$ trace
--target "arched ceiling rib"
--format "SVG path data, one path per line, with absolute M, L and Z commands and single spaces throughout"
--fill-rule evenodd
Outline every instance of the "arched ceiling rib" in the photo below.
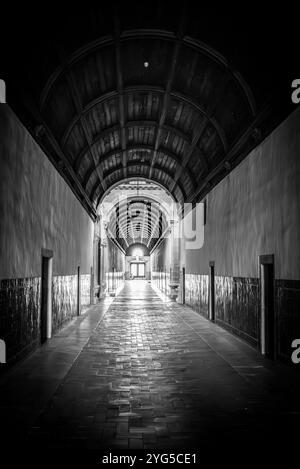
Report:
M 168 220 L 165 212 L 161 207 L 159 203 L 149 199 L 135 197 L 124 200 L 114 206 L 111 211 L 107 223 L 108 235 L 114 238 L 124 250 L 132 244 L 141 243 L 147 246 L 151 252 L 151 250 L 159 239 L 164 235 L 168 227 Z
M 110 179 L 110 187 L 112 187 L 118 183 L 123 182 L 124 178 L 122 174 L 122 170 L 120 168 L 117 170 L 115 170 L 113 175 L 110 175 L 114 178 Z M 171 184 L 171 178 L 166 176 L 165 179 L 158 178 L 155 173 L 151 178 L 151 181 L 155 182 L 166 188 Z M 185 194 L 179 184 L 176 188 L 174 197 L 176 201 L 180 201 L 185 200 L 184 197 Z M 97 189 L 94 194 L 94 196 L 97 200 L 96 206 L 98 206 L 103 196 L 99 188 L 99 184 L 96 184 L 94 188 Z M 144 175 L 136 171 L 129 174 L 129 178 L 138 178 Z M 145 178 L 147 177 L 145 174 Z
M 80 34 L 73 40 L 66 30 L 44 48 L 44 68 L 36 66 L 30 70 L 32 79 L 27 82 L 26 96 L 21 105 L 28 125 L 35 137 L 91 215 L 96 218 L 98 204 L 108 189 L 124 179 L 132 177 L 143 177 L 157 182 L 170 191 L 178 203 L 199 199 L 257 144 L 257 134 L 263 136 L 268 130 L 269 108 L 257 108 L 251 90 L 232 62 L 209 45 L 193 37 L 194 20 L 192 9 L 171 19 L 168 13 L 150 27 L 147 19 L 128 14 L 123 22 L 121 5 L 120 10 L 113 13 L 108 6 L 106 19 L 95 17 L 93 27 L 84 24 L 85 31 L 97 31 L 97 36 Z

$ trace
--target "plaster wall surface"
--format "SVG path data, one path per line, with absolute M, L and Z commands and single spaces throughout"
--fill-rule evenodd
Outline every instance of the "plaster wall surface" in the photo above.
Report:
M 171 241 L 169 237 L 167 237 L 163 239 L 163 240 L 156 249 L 152 252 L 150 257 L 151 263 L 151 268 L 152 272 L 157 272 L 161 270 L 165 270 L 169 271 L 171 263 Z
M 41 248 L 52 250 L 54 254 L 53 261 L 53 275 L 65 275 L 76 274 L 77 265 L 81 265 L 81 274 L 88 274 L 92 265 L 94 224 L 91 219 L 63 179 L 56 170 L 38 145 L 10 108 L 6 105 L 0 105 L 0 157 L 1 161 L 0 188 L 0 278 L 21 278 L 41 276 Z
M 113 272 L 114 269 L 117 272 L 124 272 L 125 270 L 125 254 L 113 243 L 109 237 L 108 236 L 107 241 L 106 255 L 105 264 L 106 272 Z
M 275 277 L 281 279 L 300 280 L 300 107 L 285 121 L 237 167 L 207 195 L 207 221 L 205 227 L 205 236 L 203 249 L 182 251 L 182 265 L 186 266 L 186 273 L 207 274 L 209 261 L 215 261 L 215 275 L 253 278 L 258 277 L 258 255 L 275 254 Z

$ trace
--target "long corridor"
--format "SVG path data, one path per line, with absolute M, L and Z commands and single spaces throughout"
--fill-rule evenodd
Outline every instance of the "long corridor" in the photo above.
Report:
M 38 467 L 91 469 L 105 463 L 142 466 L 148 452 L 158 455 L 146 464 L 173 463 L 174 455 L 181 455 L 179 464 L 195 464 L 204 469 L 211 469 L 215 457 L 220 459 L 218 467 L 233 466 L 234 459 L 242 469 L 252 457 L 252 469 L 262 465 L 262 453 L 268 458 L 268 468 L 284 454 L 284 468 L 296 467 L 287 460 L 299 446 L 300 404 L 300 79 L 297 64 L 299 20 L 286 6 L 266 10 L 223 4 L 225 8 L 194 0 L 176 3 L 170 1 L 100 0 L 39 8 L 28 2 L 2 4 L 0 94 L 0 428 L 0 469 L 4 466 L 4 450 L 8 453 L 9 468 Z M 113 455 L 127 455 L 141 459 L 111 460 Z M 183 461 L 188 454 L 198 453 L 191 461 Z
M 248 345 L 202 317 L 191 309 L 169 300 L 145 280 L 126 281 L 125 286 L 103 314 L 95 320 L 96 308 L 100 311 L 100 306 L 95 307 L 85 315 L 94 315 L 94 327 L 88 340 L 48 401 L 34 421 L 27 430 L 26 443 L 35 447 L 101 449 L 194 449 L 220 448 L 221 444 L 228 445 L 232 440 L 241 448 L 254 444 L 265 447 L 268 441 L 273 445 L 285 437 L 293 439 L 293 432 L 299 423 L 300 407 L 297 401 L 297 390 L 300 380 L 286 366 L 275 364 L 261 357 Z M 22 379 L 22 394 L 29 386 L 34 396 L 30 376 L 24 376 L 27 361 L 36 359 L 34 355 L 18 366 L 12 374 L 10 380 Z M 54 376 L 57 369 L 54 364 L 47 372 L 48 379 Z M 80 324 L 76 335 L 76 322 L 72 327 L 72 337 L 78 336 Z M 60 343 L 61 350 L 67 344 L 64 338 Z M 35 353 L 41 358 L 43 348 Z M 9 390 L 9 377 L 5 385 Z M 289 387 L 292 381 L 295 388 Z

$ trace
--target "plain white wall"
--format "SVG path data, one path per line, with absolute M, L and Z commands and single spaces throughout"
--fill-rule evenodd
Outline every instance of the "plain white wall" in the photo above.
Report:
M 275 254 L 275 277 L 281 279 L 300 279 L 300 107 L 285 121 L 237 167 L 207 195 L 207 222 L 205 228 L 204 245 L 202 249 L 185 251 L 182 256 L 182 264 L 185 264 L 187 273 L 208 273 L 209 261 L 215 261 L 215 271 L 217 275 L 249 277 L 258 277 L 257 259 L 258 255 Z
M 71 190 L 26 129 L 7 105 L 0 105 L 0 159 L 1 163 L 0 186 L 0 278 L 22 278 L 41 275 L 41 248 L 53 250 L 53 275 L 68 275 L 77 273 L 77 266 L 81 265 L 81 274 L 89 273 L 92 265 L 93 247 L 94 223 L 74 195 Z

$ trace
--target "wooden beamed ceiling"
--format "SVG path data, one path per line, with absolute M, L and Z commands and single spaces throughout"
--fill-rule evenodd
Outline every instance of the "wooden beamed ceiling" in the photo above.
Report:
M 265 121 L 268 117 L 268 109 L 257 108 L 253 95 L 246 82 L 229 61 L 208 45 L 191 37 L 188 27 L 189 17 L 179 14 L 175 29 L 123 28 L 122 17 L 115 11 L 109 20 L 110 30 L 91 41 L 83 41 L 72 49 L 64 46 L 64 38 L 56 39 L 51 47 L 51 66 L 40 78 L 38 70 L 33 71 L 34 79 L 30 93 L 23 102 L 28 125 L 37 140 L 58 169 L 63 175 L 92 217 L 96 218 L 98 205 L 107 190 L 117 183 L 130 178 L 141 177 L 158 182 L 172 194 L 175 200 L 181 203 L 197 201 L 257 144 L 257 135 L 263 138 Z

